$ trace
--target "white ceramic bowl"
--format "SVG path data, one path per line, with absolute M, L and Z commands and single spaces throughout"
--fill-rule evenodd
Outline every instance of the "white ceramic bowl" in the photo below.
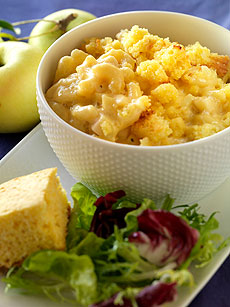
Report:
M 153 11 L 141 11 L 116 14 L 99 18 L 77 27 L 61 37 L 50 47 L 41 60 L 37 76 L 37 91 L 38 105 L 42 124 L 46 135 L 50 144 L 57 156 L 71 175 L 84 183 L 97 193 L 104 193 L 118 189 L 124 189 L 130 198 L 138 201 L 144 197 L 158 199 L 169 193 L 172 197 L 176 198 L 177 203 L 189 203 L 197 201 L 218 187 L 230 173 L 230 127 L 214 135 L 200 140 L 178 145 L 145 147 L 118 144 L 102 140 L 86 134 L 70 126 L 55 114 L 46 101 L 44 94 L 51 84 L 58 60 L 63 56 L 70 54 L 71 50 L 79 46 L 83 39 L 94 36 L 104 37 L 113 36 L 122 29 L 131 27 L 136 24 L 142 27 L 146 27 L 149 31 L 162 37 L 169 37 L 171 41 L 177 41 L 183 44 L 195 43 L 197 41 L 211 49 L 211 51 L 230 55 L 230 45 L 226 43 L 230 40 L 230 32 L 218 25 L 199 18 L 177 13 Z

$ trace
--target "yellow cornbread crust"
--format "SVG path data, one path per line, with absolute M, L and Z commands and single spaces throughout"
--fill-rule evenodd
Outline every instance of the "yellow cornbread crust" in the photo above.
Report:
M 67 225 L 70 211 L 70 206 L 65 191 L 61 185 L 59 177 L 57 175 L 57 168 L 49 168 L 24 176 L 15 178 L 0 185 L 0 267 L 9 268 L 20 263 L 33 252 L 43 249 L 51 249 L 64 250 L 66 246 Z

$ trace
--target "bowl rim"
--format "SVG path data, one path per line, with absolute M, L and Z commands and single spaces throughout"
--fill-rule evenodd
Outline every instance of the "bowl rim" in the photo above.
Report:
M 107 146 L 123 149 L 143 151 L 162 151 L 174 149 L 180 150 L 178 149 L 192 148 L 205 143 L 210 142 L 219 137 L 222 137 L 230 133 L 230 126 L 216 133 L 206 137 L 196 140 L 190 141 L 183 143 L 167 145 L 162 145 L 144 146 L 118 143 L 99 138 L 88 134 L 72 126 L 55 113 L 49 105 L 41 88 L 41 79 L 40 74 L 43 63 L 48 53 L 65 37 L 71 35 L 72 32 L 79 31 L 79 29 L 86 27 L 90 24 L 106 19 L 115 18 L 116 16 L 136 14 L 158 14 L 179 16 L 192 19 L 197 20 L 201 22 L 206 23 L 218 28 L 222 31 L 226 31 L 229 35 L 230 33 L 227 29 L 220 25 L 212 21 L 203 18 L 188 14 L 170 11 L 152 10 L 139 10 L 137 11 L 126 11 L 107 15 L 96 18 L 80 25 L 72 29 L 65 33 L 60 37 L 47 49 L 42 58 L 39 64 L 37 72 L 36 81 L 36 87 L 37 95 L 40 99 L 40 102 L 49 114 L 56 121 L 64 127 L 62 128 L 68 129 L 77 136 L 79 135 L 91 141 Z M 42 119 L 41 121 L 42 125 L 43 125 Z

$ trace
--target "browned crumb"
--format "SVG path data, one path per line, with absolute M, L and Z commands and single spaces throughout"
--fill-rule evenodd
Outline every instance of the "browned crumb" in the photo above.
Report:
M 212 54 L 211 53 L 210 57 L 211 62 L 206 65 L 210 68 L 211 68 L 215 69 L 218 76 L 223 79 L 227 76 L 229 77 L 230 73 L 230 60 L 229 56 L 225 55 L 227 56 L 222 55 Z

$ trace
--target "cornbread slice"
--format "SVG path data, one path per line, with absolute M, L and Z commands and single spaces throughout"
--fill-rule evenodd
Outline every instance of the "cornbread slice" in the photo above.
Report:
M 67 225 L 70 209 L 70 205 L 67 199 L 66 193 L 61 185 L 56 168 L 49 168 L 24 176 L 13 179 L 0 185 L 0 267 L 10 268 L 13 265 L 21 263 L 23 259 L 32 253 L 41 249 L 54 249 L 61 250 L 65 249 L 65 241 L 67 230 Z

